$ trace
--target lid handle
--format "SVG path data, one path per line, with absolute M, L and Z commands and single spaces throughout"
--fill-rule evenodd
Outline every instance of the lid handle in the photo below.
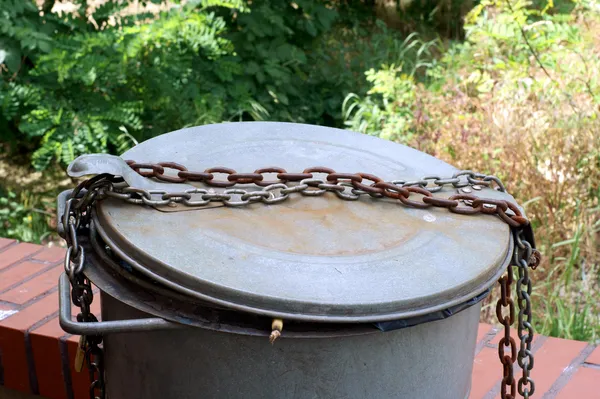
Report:
M 59 323 L 63 330 L 69 333 L 79 335 L 101 336 L 109 334 L 139 332 L 146 331 L 169 330 L 186 328 L 185 325 L 172 322 L 159 318 L 149 318 L 126 320 L 91 322 L 80 322 L 72 321 L 69 285 L 69 281 L 67 276 L 64 272 L 59 279 Z
M 144 177 L 139 174 L 130 167 L 121 157 L 107 154 L 89 154 L 82 155 L 75 159 L 67 168 L 67 174 L 71 177 L 80 177 L 90 175 L 109 174 L 122 177 L 130 187 L 149 190 L 156 189 L 166 190 L 168 192 L 180 192 L 195 188 L 194 186 L 186 184 L 172 183 L 160 183 Z

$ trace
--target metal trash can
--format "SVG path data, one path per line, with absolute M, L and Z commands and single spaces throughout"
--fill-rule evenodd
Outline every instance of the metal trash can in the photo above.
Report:
M 251 198 L 245 206 L 224 206 L 222 188 L 189 182 L 203 177 L 189 173 L 176 175 L 179 165 L 165 164 L 172 181 L 160 181 L 138 175 L 122 161 L 109 156 L 82 156 L 68 168 L 72 176 L 106 173 L 121 176 L 131 185 L 140 185 L 151 194 L 108 195 L 89 209 L 89 233 L 78 240 L 86 255 L 82 271 L 102 292 L 102 323 L 72 323 L 66 275 L 61 279 L 61 323 L 66 331 L 103 336 L 106 397 L 111 399 L 132 398 L 450 398 L 468 398 L 481 301 L 509 264 L 514 246 L 509 226 L 498 217 L 460 215 L 441 208 L 416 209 L 399 205 L 397 200 L 358 190 L 345 175 L 311 183 L 309 190 L 276 203 L 281 187 Z M 387 181 L 428 179 L 424 182 L 442 181 L 431 197 L 442 198 L 471 191 L 484 197 L 513 200 L 509 195 L 480 185 L 444 184 L 441 178 L 456 174 L 456 168 L 414 149 L 373 137 L 337 129 L 298 124 L 253 122 L 210 125 L 180 130 L 143 142 L 121 156 L 136 161 L 138 172 L 154 172 L 143 163 L 176 162 L 191 171 L 203 171 L 211 167 L 225 167 L 246 173 L 268 166 L 261 184 L 245 184 L 252 176 L 223 177 L 224 168 L 212 170 L 225 183 L 235 180 L 246 190 L 262 190 L 278 172 L 274 165 L 294 173 L 319 164 L 346 173 L 367 172 Z M 272 346 L 268 341 L 273 319 L 283 319 L 284 327 L 280 337 Z M 209 199 L 204 207 L 185 206 L 194 189 Z M 343 194 L 359 197 L 351 202 L 339 199 Z M 320 168 L 310 178 L 324 177 Z M 173 206 L 154 206 L 160 200 Z M 265 205 L 261 198 L 274 200 Z

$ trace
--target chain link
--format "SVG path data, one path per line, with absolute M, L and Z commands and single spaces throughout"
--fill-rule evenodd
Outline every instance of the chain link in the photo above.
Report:
M 329 191 L 346 200 L 356 200 L 361 195 L 398 199 L 406 206 L 423 209 L 431 207 L 443 207 L 454 213 L 474 215 L 480 213 L 497 215 L 512 227 L 520 227 L 529 223 L 515 204 L 503 200 L 484 199 L 468 194 L 457 194 L 446 199 L 433 197 L 432 193 L 440 191 L 446 186 L 459 188 L 471 185 L 493 187 L 505 193 L 505 187 L 497 177 L 466 170 L 455 173 L 452 177 L 426 176 L 419 180 L 407 181 L 397 180 L 387 183 L 377 176 L 366 173 L 339 173 L 328 167 L 313 167 L 305 169 L 302 173 L 288 173 L 284 168 L 272 167 L 258 169 L 251 173 L 240 173 L 233 169 L 221 167 L 210 168 L 200 172 L 189 171 L 185 166 L 173 162 L 147 163 L 138 163 L 128 159 L 127 164 L 142 176 L 156 178 L 163 181 L 183 183 L 189 181 L 200 181 L 209 186 L 222 187 L 251 184 L 259 186 L 262 190 L 250 191 L 239 188 L 226 190 L 221 193 L 203 189 L 193 189 L 180 193 L 169 193 L 159 190 L 145 190 L 134 188 L 127 188 L 119 192 L 111 191 L 112 186 L 105 192 L 106 196 L 122 199 L 128 202 L 158 207 L 163 206 L 174 206 L 179 203 L 190 207 L 205 206 L 212 202 L 221 202 L 226 206 L 243 206 L 253 202 L 272 204 L 285 201 L 290 193 L 295 192 L 307 196 L 320 196 Z M 276 174 L 277 181 L 265 179 L 265 174 Z M 216 172 L 227 175 L 226 180 L 215 179 Z M 176 176 L 166 175 L 167 168 L 176 172 Z M 324 178 L 315 177 L 315 174 L 324 174 Z M 295 186 L 288 185 L 290 182 L 300 182 Z
M 153 177 L 159 180 L 177 183 L 194 182 L 203 182 L 209 186 L 220 187 L 230 187 L 236 184 L 255 184 L 262 187 L 278 183 L 298 182 L 302 180 L 315 178 L 314 173 L 326 174 L 326 180 L 336 184 L 338 178 L 355 182 L 354 188 L 366 191 L 376 183 L 383 181 L 380 177 L 365 173 L 336 173 L 333 169 L 325 167 L 313 167 L 305 169 L 302 173 L 289 173 L 283 168 L 273 166 L 258 169 L 251 173 L 240 173 L 230 168 L 218 167 L 208 168 L 201 172 L 190 171 L 184 166 L 174 162 L 144 163 L 138 163 L 133 160 L 127 160 L 126 163 L 135 171 L 145 177 Z M 445 186 L 449 185 L 458 188 L 474 185 L 489 187 L 505 192 L 505 187 L 498 177 L 474 172 L 469 170 L 464 170 L 456 173 L 451 178 L 442 178 L 438 176 L 426 176 L 418 180 L 410 181 L 395 180 L 392 184 L 404 186 L 419 186 L 433 192 L 439 191 Z M 275 174 L 278 180 L 265 180 L 265 174 Z M 215 179 L 215 173 L 228 175 L 226 180 Z M 374 182 L 370 185 L 361 184 L 364 179 Z M 168 168 L 172 170 L 171 174 L 166 174 Z
M 496 311 L 498 319 L 504 327 L 504 335 L 498 345 L 498 355 L 503 366 L 504 376 L 501 383 L 501 398 L 514 399 L 517 391 L 524 398 L 530 398 L 535 391 L 535 384 L 530 374 L 534 364 L 534 359 L 531 349 L 534 333 L 533 331 L 531 301 L 532 285 L 529 276 L 529 267 L 536 266 L 540 258 L 539 252 L 533 249 L 530 243 L 523 238 L 523 231 L 519 229 L 512 229 L 515 246 L 511 262 L 507 269 L 506 275 L 500 278 L 501 296 L 497 303 Z M 510 336 L 510 329 L 515 317 L 514 301 L 511 297 L 514 280 L 514 273 L 513 268 L 517 268 L 518 274 L 516 285 L 518 312 L 517 332 L 519 340 L 519 349 L 517 353 L 515 340 Z M 513 366 L 516 360 L 522 371 L 517 385 L 513 371 Z M 510 346 L 511 356 L 506 355 L 505 350 Z M 508 315 L 503 312 L 503 308 L 508 310 Z M 510 387 L 510 393 L 506 392 Z
M 522 231 L 514 231 L 515 250 L 513 261 L 518 271 L 518 278 L 516 288 L 519 309 L 518 318 L 518 335 L 520 342 L 520 346 L 518 359 L 518 363 L 522 370 L 522 375 L 518 383 L 518 393 L 525 398 L 529 398 L 535 391 L 535 386 L 534 381 L 529 377 L 534 364 L 534 359 L 531 350 L 531 346 L 533 339 L 533 334 L 531 301 L 532 285 L 529 275 L 529 262 L 533 257 L 535 251 L 529 242 L 524 239 Z
M 72 302 L 82 310 L 77 316 L 79 322 L 97 322 L 96 318 L 90 311 L 93 295 L 90 281 L 84 276 L 85 254 L 76 237 L 88 227 L 91 208 L 96 201 L 109 197 L 135 204 L 157 207 L 183 205 L 189 207 L 201 207 L 217 201 L 231 207 L 246 206 L 253 203 L 275 204 L 287 200 L 291 194 L 299 193 L 304 196 L 321 196 L 330 191 L 341 199 L 352 201 L 366 195 L 376 198 L 389 198 L 397 200 L 405 206 L 422 209 L 432 207 L 445 208 L 454 213 L 470 215 L 483 214 L 496 215 L 510 226 L 515 244 L 513 255 L 505 275 L 499 279 L 501 295 L 496 307 L 496 315 L 505 330 L 497 348 L 503 371 L 500 396 L 504 399 L 514 399 L 517 392 L 526 399 L 535 392 L 535 385 L 530 375 L 534 362 L 531 346 L 533 335 L 531 304 L 531 284 L 528 268 L 536 268 L 541 256 L 524 237 L 523 229 L 530 224 L 515 204 L 502 200 L 481 198 L 471 194 L 456 194 L 444 199 L 431 195 L 449 186 L 456 189 L 469 186 L 476 188 L 489 187 L 505 193 L 505 187 L 497 177 L 468 171 L 457 172 L 451 177 L 428 176 L 413 181 L 395 180 L 388 182 L 374 175 L 366 173 L 339 173 L 330 168 L 322 167 L 307 168 L 300 173 L 290 173 L 278 166 L 258 169 L 251 173 L 239 173 L 231 168 L 215 167 L 199 172 L 190 171 L 184 166 L 175 162 L 143 163 L 127 161 L 128 165 L 142 176 L 172 183 L 202 182 L 208 186 L 225 188 L 220 193 L 213 189 L 195 188 L 180 192 L 169 192 L 165 190 L 148 190 L 126 186 L 123 181 L 111 175 L 99 175 L 79 185 L 67 201 L 62 220 L 68 245 L 65 260 L 65 271 L 72 284 Z M 91 380 L 90 399 L 104 399 L 104 368 L 101 336 L 89 336 L 84 340 L 86 344 L 85 353 Z M 510 334 L 510 326 L 515 322 L 515 306 L 512 294 L 515 266 L 519 272 L 516 286 L 519 347 Z M 517 382 L 514 375 L 514 364 L 517 360 L 523 374 Z M 262 188 L 248 191 L 238 186 L 252 184 Z M 275 174 L 276 179 L 266 178 L 267 174 Z M 217 174 L 226 175 L 218 179 Z
M 77 322 L 98 322 L 96 316 L 91 312 L 90 307 L 94 298 L 90 280 L 83 273 L 85 265 L 85 252 L 83 247 L 79 245 L 78 235 L 88 227 L 91 207 L 98 200 L 104 198 L 103 194 L 106 190 L 113 191 L 116 178 L 106 175 L 99 175 L 89 180 L 85 181 L 75 188 L 67 200 L 62 220 L 65 231 L 65 239 L 67 243 L 67 249 L 64 262 L 64 268 L 71 284 L 71 298 L 74 305 L 80 308 L 77 318 Z M 83 348 L 78 348 L 85 352 L 85 358 L 92 383 L 89 388 L 90 399 L 105 399 L 104 386 L 103 353 L 101 346 L 102 336 L 86 336 L 84 340 L 80 341 L 85 343 Z
M 104 356 L 103 349 L 98 346 L 98 344 L 91 344 L 89 348 L 86 352 L 86 359 L 88 366 L 89 377 L 92 382 L 89 388 L 89 395 L 91 399 L 105 399 L 104 363 Z
M 513 366 L 517 357 L 517 352 L 515 340 L 510 336 L 510 327 L 514 321 L 515 311 L 514 302 L 512 298 L 512 285 L 514 278 L 511 264 L 507 269 L 506 275 L 502 276 L 499 281 L 501 295 L 496 307 L 496 313 L 498 320 L 503 326 L 503 335 L 498 344 L 498 353 L 500 361 L 503 367 L 503 378 L 501 382 L 501 399 L 514 399 L 516 396 L 516 385 Z M 505 354 L 506 348 L 510 348 L 510 355 Z M 503 309 L 508 310 L 508 314 L 503 313 Z M 510 393 L 507 393 L 507 388 L 510 388 Z

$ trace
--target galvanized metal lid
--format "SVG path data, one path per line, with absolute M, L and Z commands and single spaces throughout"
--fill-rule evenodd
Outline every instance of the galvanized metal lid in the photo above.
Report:
M 163 212 L 113 199 L 102 200 L 97 209 L 99 230 L 123 258 L 140 271 L 172 289 L 218 305 L 265 315 L 304 320 L 338 322 L 360 322 L 389 320 L 426 314 L 463 302 L 484 291 L 495 282 L 508 262 L 512 242 L 507 224 L 490 215 L 466 216 L 454 214 L 445 209 L 412 209 L 395 202 L 377 200 L 369 197 L 356 201 L 343 201 L 330 192 L 322 197 L 295 196 L 280 204 L 268 205 L 258 203 L 242 208 L 221 207 L 178 212 Z M 326 166 L 341 172 L 374 174 L 386 180 L 420 178 L 426 175 L 451 176 L 457 169 L 441 161 L 411 148 L 369 136 L 337 129 L 298 124 L 253 122 L 210 125 L 180 130 L 151 139 L 129 150 L 121 157 L 139 162 L 174 161 L 199 171 L 216 166 L 225 166 L 241 172 L 251 172 L 261 167 L 280 166 L 293 173 L 312 166 Z

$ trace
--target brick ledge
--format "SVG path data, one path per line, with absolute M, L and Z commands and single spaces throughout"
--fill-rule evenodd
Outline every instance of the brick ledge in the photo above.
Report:
M 57 279 L 62 270 L 63 248 L 52 248 L 0 238 L 0 384 L 10 389 L 54 399 L 76 399 L 88 397 L 89 376 L 85 372 L 77 373 L 72 369 L 78 338 L 62 331 L 58 323 Z M 532 345 L 536 360 L 533 374 L 536 384 L 535 397 L 547 399 L 600 399 L 600 348 L 586 343 L 541 336 L 537 336 Z M 473 374 L 473 382 L 470 399 L 500 399 L 500 369 L 496 350 L 499 339 L 498 329 L 488 324 L 479 324 Z M 99 301 L 94 301 L 92 307 L 95 314 L 99 314 Z

